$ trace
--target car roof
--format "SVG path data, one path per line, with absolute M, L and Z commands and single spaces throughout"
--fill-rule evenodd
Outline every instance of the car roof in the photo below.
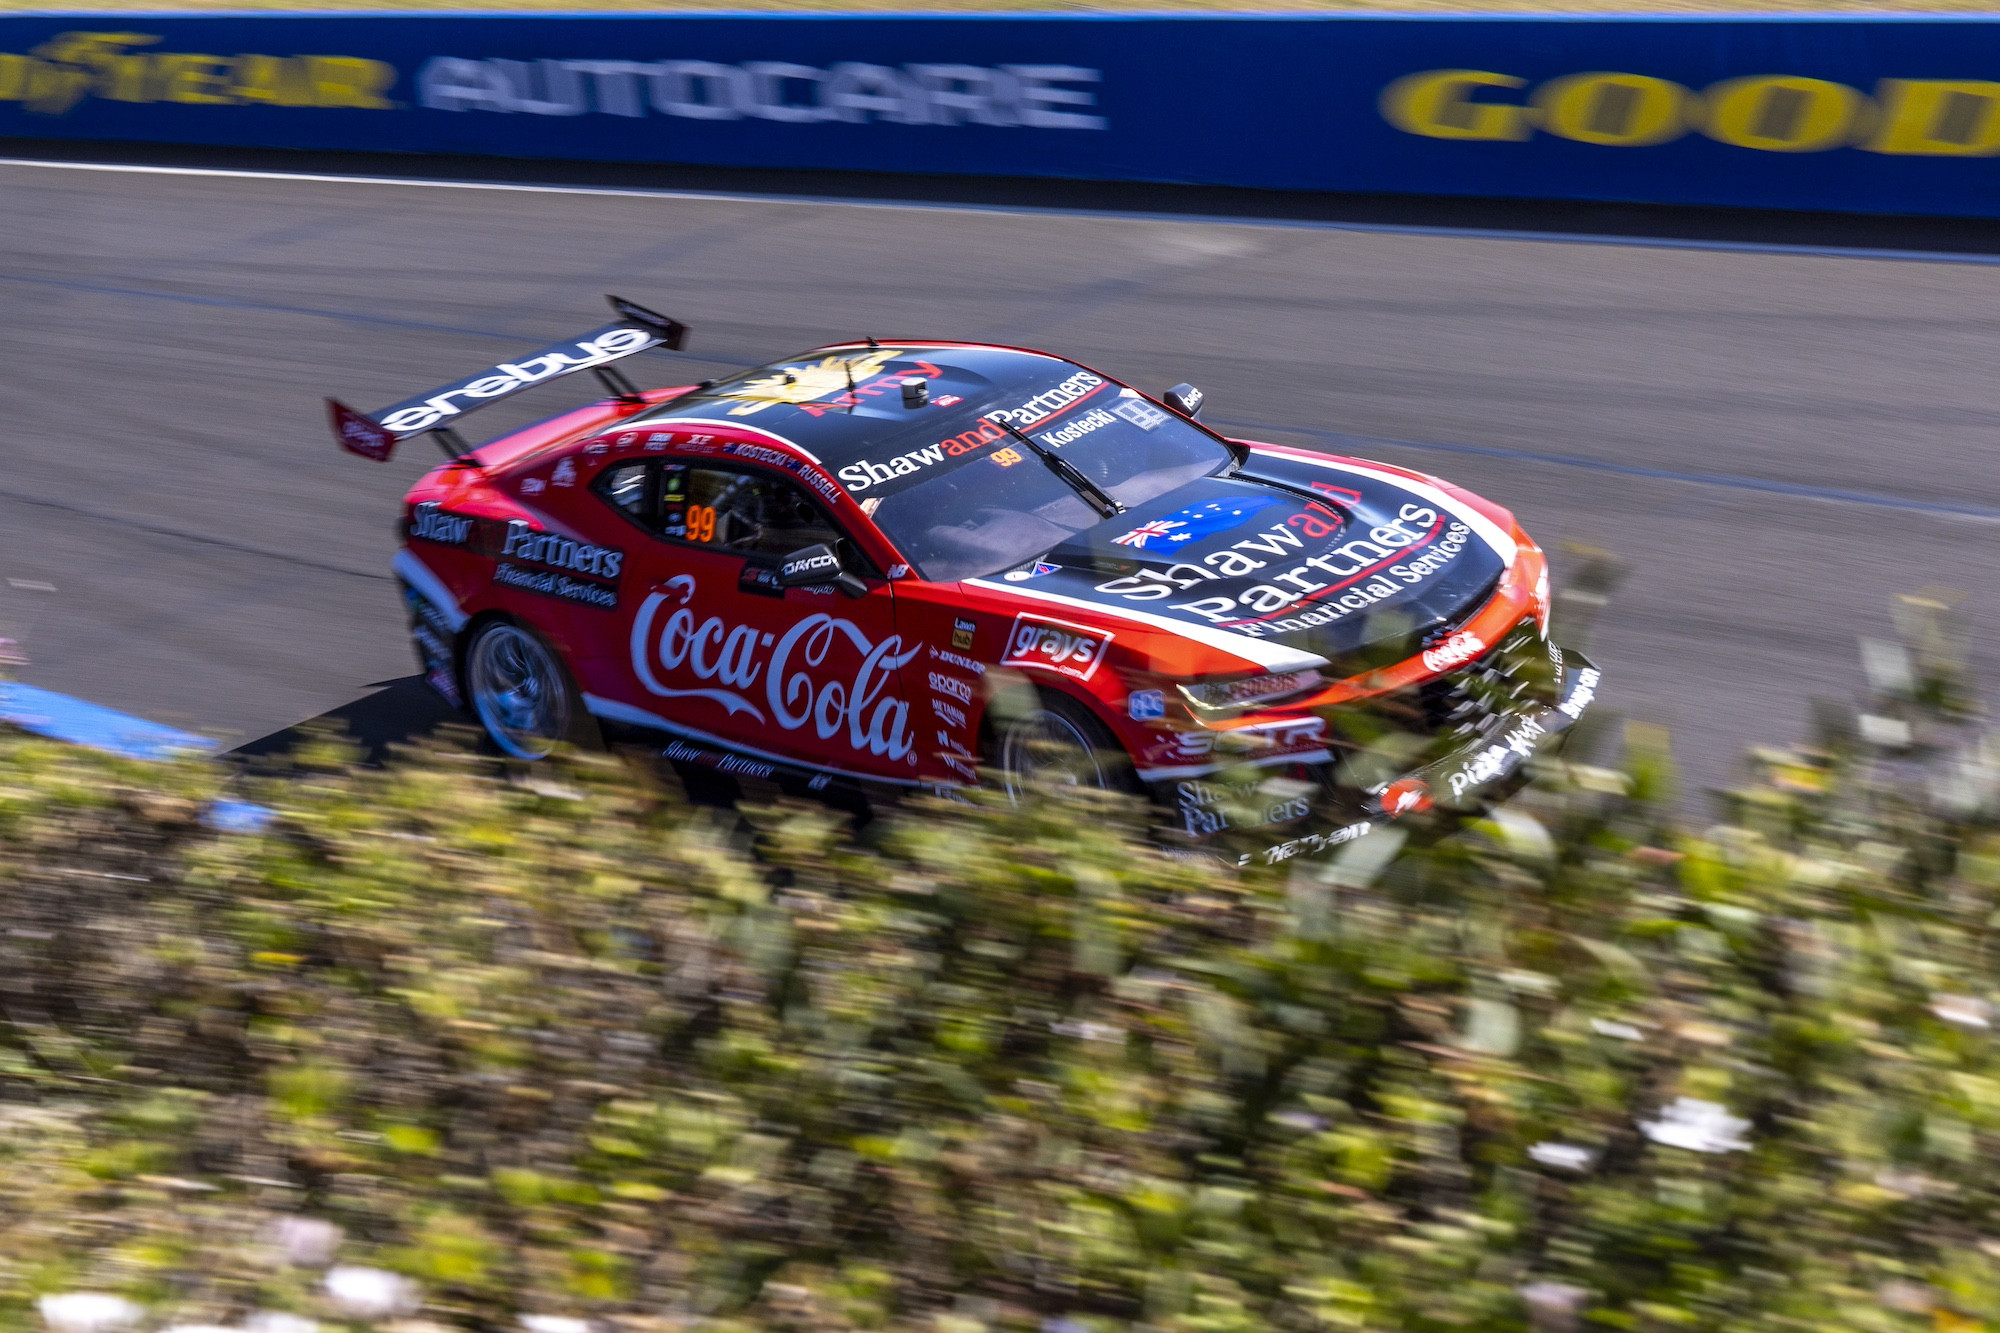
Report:
M 718 381 L 622 425 L 628 428 L 680 420 L 741 427 L 793 443 L 829 469 L 894 452 L 900 443 L 928 444 L 967 430 L 995 411 L 1007 411 L 1018 424 L 1027 425 L 1063 405 L 1064 385 L 1083 376 L 1092 388 L 1106 379 L 1061 358 L 1028 350 L 981 344 L 936 342 L 863 342 L 828 345 Z M 903 385 L 918 378 L 927 382 L 928 402 L 920 407 L 905 406 Z

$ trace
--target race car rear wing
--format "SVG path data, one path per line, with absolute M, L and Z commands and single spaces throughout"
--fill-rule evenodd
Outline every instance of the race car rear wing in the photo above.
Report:
M 639 401 L 639 390 L 611 363 L 658 345 L 681 351 L 690 332 L 687 326 L 615 295 L 606 297 L 619 319 L 578 338 L 554 344 L 520 360 L 491 367 L 462 380 L 366 415 L 330 398 L 327 402 L 335 438 L 347 450 L 376 461 L 388 461 L 397 443 L 417 434 L 432 433 L 453 460 L 467 460 L 468 448 L 453 428 L 459 417 L 527 389 L 582 370 L 591 370 L 615 399 Z

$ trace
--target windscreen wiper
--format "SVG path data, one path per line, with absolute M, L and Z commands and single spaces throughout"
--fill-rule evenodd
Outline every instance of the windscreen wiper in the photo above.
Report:
M 1053 472 L 1075 490 L 1103 517 L 1108 518 L 1126 512 L 1126 507 L 1107 494 L 1078 469 L 1057 453 L 1036 441 L 1003 417 L 990 418 L 1029 449 Z

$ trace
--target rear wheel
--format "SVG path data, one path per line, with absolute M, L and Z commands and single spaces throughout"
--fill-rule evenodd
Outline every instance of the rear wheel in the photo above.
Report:
M 495 747 L 511 758 L 530 761 L 546 758 L 560 746 L 577 742 L 589 724 L 576 688 L 557 654 L 538 636 L 523 626 L 505 621 L 491 621 L 477 631 L 466 654 L 466 690 L 475 713 Z
M 1084 707 L 1059 694 L 1038 694 L 1031 707 L 997 722 L 992 741 L 992 760 L 1010 797 L 1018 799 L 1034 787 L 1082 787 L 1129 793 L 1140 790 L 1128 755 L 1106 727 Z

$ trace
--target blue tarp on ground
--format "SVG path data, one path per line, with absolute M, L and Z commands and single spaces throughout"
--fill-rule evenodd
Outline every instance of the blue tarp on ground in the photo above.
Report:
M 2000 214 L 2000 23 L 1976 17 L 1625 17 L 690 15 L 650 16 L 360 15 L 95 15 L 0 16 L 0 135 L 336 150 L 382 150 L 610 161 L 1153 181 L 1314 190 L 1636 201 L 1979 216 Z

